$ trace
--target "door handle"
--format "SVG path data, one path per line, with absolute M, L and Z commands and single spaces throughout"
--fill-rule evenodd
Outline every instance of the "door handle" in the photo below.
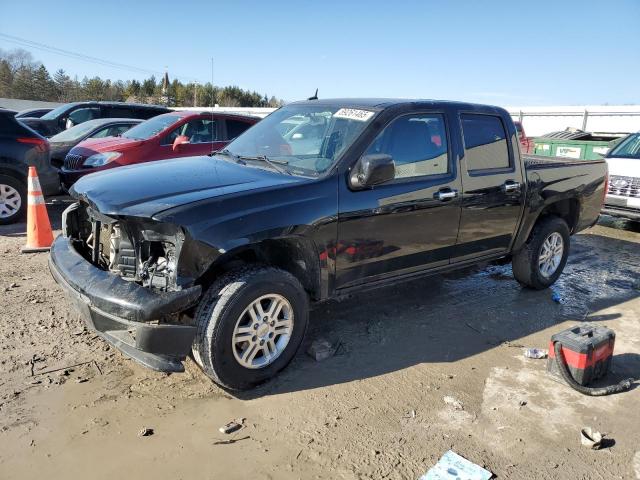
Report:
M 513 181 L 514 180 L 507 180 L 502 186 L 502 191 L 506 193 L 513 193 L 519 191 L 521 187 L 521 183 Z
M 458 191 L 454 189 L 448 189 L 444 190 L 440 190 L 438 191 L 434 194 L 434 198 L 440 201 L 445 201 L 450 200 L 457 197 L 458 195 Z

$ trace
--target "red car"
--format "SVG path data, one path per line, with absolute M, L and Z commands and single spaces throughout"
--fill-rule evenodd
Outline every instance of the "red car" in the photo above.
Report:
M 232 140 L 260 120 L 256 117 L 205 112 L 176 111 L 157 116 L 145 121 L 116 137 L 89 139 L 78 144 L 66 155 L 60 175 L 63 188 L 67 190 L 81 177 L 90 173 L 121 166 L 172 158 L 205 155 L 223 148 Z
M 520 144 L 521 148 L 521 153 L 526 154 L 533 153 L 534 149 L 534 143 L 531 138 L 527 137 L 521 122 L 519 121 L 514 121 Z

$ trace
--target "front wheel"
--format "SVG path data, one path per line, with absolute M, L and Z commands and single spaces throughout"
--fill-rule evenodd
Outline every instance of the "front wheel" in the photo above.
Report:
M 196 311 L 197 332 L 192 349 L 194 359 L 208 376 L 223 387 L 234 390 L 248 389 L 273 377 L 291 361 L 302 342 L 308 323 L 308 296 L 297 279 L 287 272 L 276 268 L 253 266 L 229 272 L 221 276 L 207 291 Z
M 568 256 L 570 244 L 570 234 L 569 229 L 565 221 L 558 217 L 550 216 L 544 218 L 537 223 L 523 248 L 513 255 L 513 270 L 514 276 L 518 282 L 527 287 L 540 290 L 551 286 L 558 278 L 564 269 Z
M 26 208 L 26 186 L 21 182 L 15 178 L 7 175 L 0 174 L 0 225 L 14 223 L 20 220 L 24 215 Z

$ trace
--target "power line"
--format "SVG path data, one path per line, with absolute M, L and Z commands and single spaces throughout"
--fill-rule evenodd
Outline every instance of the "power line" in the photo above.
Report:
M 0 38 L 11 43 L 36 49 L 45 51 L 59 55 L 105 66 L 118 69 L 132 71 L 139 73 L 162 76 L 164 72 L 137 67 L 115 62 L 108 60 L 54 47 L 30 40 L 6 34 L 0 32 Z M 194 77 L 172 75 L 175 78 L 182 79 L 190 82 L 199 81 Z

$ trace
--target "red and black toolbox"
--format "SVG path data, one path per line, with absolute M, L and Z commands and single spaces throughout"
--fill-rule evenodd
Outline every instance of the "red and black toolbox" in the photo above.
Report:
M 614 349 L 615 337 L 615 332 L 608 328 L 592 324 L 582 324 L 568 329 L 553 335 L 550 343 L 547 370 L 555 375 L 560 376 L 554 350 L 555 343 L 559 342 L 562 346 L 562 353 L 569 370 L 577 383 L 583 386 L 587 385 L 595 380 L 606 376 L 610 369 Z

